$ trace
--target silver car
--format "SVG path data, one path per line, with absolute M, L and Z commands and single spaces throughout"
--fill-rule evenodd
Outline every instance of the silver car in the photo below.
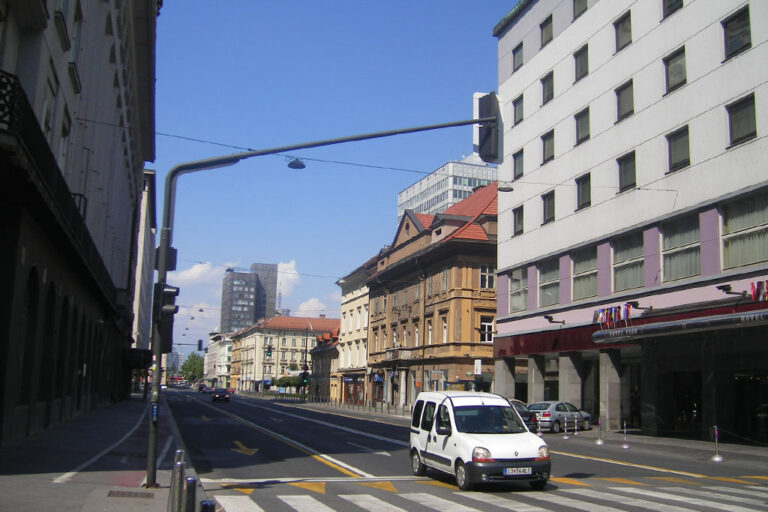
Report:
M 585 411 L 579 409 L 570 403 L 561 401 L 543 401 L 533 403 L 528 405 L 528 409 L 534 412 L 538 419 L 541 430 L 549 430 L 554 433 L 559 433 L 564 427 L 573 432 L 574 424 L 577 424 L 579 429 L 587 430 L 591 428 L 591 414 Z

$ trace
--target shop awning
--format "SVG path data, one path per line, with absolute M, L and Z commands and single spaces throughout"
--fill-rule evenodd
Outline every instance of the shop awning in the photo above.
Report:
M 664 322 L 652 323 L 629 327 L 598 330 L 592 334 L 592 341 L 597 344 L 608 344 L 639 341 L 646 338 L 688 334 L 706 331 L 753 327 L 764 325 L 768 325 L 768 309 L 754 311 L 698 317 Z

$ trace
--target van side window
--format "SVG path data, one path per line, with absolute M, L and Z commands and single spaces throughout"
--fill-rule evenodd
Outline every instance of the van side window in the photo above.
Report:
M 424 407 L 424 413 L 422 419 L 421 428 L 427 431 L 431 431 L 433 424 L 434 420 L 434 416 L 436 404 L 433 402 L 427 402 Z
M 424 402 L 420 399 L 415 405 L 413 412 L 411 426 L 418 428 L 420 423 L 422 410 L 423 412 Z
M 438 417 L 437 421 L 439 426 L 450 427 L 450 419 L 447 405 L 441 405 L 438 412 Z

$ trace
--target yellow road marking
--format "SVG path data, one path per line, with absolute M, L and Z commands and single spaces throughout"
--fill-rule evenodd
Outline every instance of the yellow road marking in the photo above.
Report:
M 415 483 L 426 485 L 432 485 L 456 490 L 458 486 L 435 480 L 432 480 L 428 481 L 419 481 Z
M 231 448 L 231 451 L 233 451 L 244 454 L 249 456 L 253 456 L 258 450 L 258 448 L 247 448 L 242 442 L 238 440 L 233 441 L 237 448 Z
M 549 482 L 554 482 L 564 484 L 587 487 L 591 487 L 591 485 L 576 479 L 560 477 L 551 477 Z
M 624 478 L 614 477 L 597 478 L 600 480 L 623 484 L 640 486 L 644 486 L 648 485 L 634 480 Z
M 360 478 L 362 476 L 349 470 L 330 461 L 319 455 L 314 454 L 310 454 L 314 459 L 325 464 L 334 469 L 348 476 L 356 478 Z
M 201 418 L 202 420 L 206 422 L 211 421 L 211 418 L 208 417 L 204 415 Z
M 749 479 L 764 480 L 768 480 L 768 476 L 742 476 L 741 478 Z
M 315 492 L 321 494 L 325 494 L 326 487 L 325 482 L 297 482 L 293 483 L 288 484 L 294 486 Z
M 722 477 L 710 476 L 706 478 L 708 478 L 714 480 L 722 481 L 732 483 L 748 484 L 752 484 L 752 482 L 750 482 L 743 480 L 735 478 L 727 477 Z
M 253 493 L 254 489 L 252 488 L 248 489 L 244 488 L 234 488 L 234 490 L 238 491 L 247 495 L 249 495 Z
M 646 465 L 627 462 L 611 459 L 583 455 L 565 452 L 555 451 L 551 451 L 555 454 L 588 460 L 603 462 L 654 471 L 674 474 L 696 478 L 706 478 L 706 475 L 687 472 Z
M 695 482 L 690 480 L 674 477 L 648 477 L 654 480 L 668 481 L 668 482 L 684 484 L 691 485 L 701 485 L 701 482 Z
M 382 481 L 380 482 L 360 482 L 359 485 L 363 485 L 381 490 L 397 493 L 398 491 L 392 483 L 388 481 Z

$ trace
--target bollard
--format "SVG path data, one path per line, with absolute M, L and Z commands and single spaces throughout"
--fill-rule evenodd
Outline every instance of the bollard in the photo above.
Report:
M 579 435 L 578 431 L 579 429 L 578 420 L 578 416 L 576 415 L 574 415 L 574 421 L 573 426 L 574 424 L 574 430 L 573 434 L 574 436 L 578 436 Z
M 598 437 L 595 441 L 596 446 L 597 445 L 603 445 L 604 443 L 601 436 L 601 421 L 599 417 L 597 419 L 598 433 Z
M 539 437 L 543 437 L 543 434 L 541 430 L 540 419 L 540 417 L 538 413 L 535 413 L 535 416 L 537 424 L 537 432 L 536 432 Z
M 625 449 L 630 449 L 631 447 L 627 440 L 627 432 L 626 419 L 624 422 L 624 443 L 622 444 L 622 448 Z
M 169 493 L 169 499 L 167 507 L 167 512 L 179 512 L 181 509 L 182 494 L 183 490 L 184 470 L 184 463 L 181 461 L 176 461 L 174 465 Z
M 184 487 L 183 506 L 184 507 L 179 509 L 184 512 L 195 512 L 196 508 L 196 495 L 197 479 L 194 475 L 186 478 Z
M 714 434 L 715 454 L 710 458 L 714 462 L 721 462 L 723 461 L 723 457 L 719 454 L 718 443 L 719 431 L 716 425 L 712 428 L 714 429 Z
M 564 432 L 562 438 L 566 440 L 570 438 L 569 434 L 568 436 L 567 421 L 567 415 L 564 419 Z
M 204 500 L 200 502 L 200 512 L 216 512 L 216 505 L 215 501 L 211 500 Z

